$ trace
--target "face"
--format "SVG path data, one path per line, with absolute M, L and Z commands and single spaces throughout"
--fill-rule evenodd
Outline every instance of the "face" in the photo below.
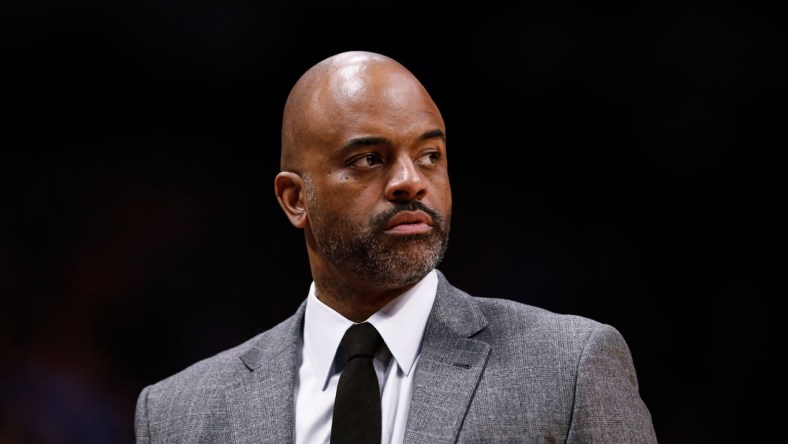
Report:
M 351 68 L 320 88 L 313 105 L 304 116 L 309 126 L 309 145 L 302 173 L 305 183 L 307 218 L 314 250 L 319 258 L 339 270 L 376 286 L 397 287 L 414 283 L 440 263 L 447 247 L 451 213 L 451 195 L 447 166 L 444 123 L 438 110 L 429 96 L 411 75 L 398 69 L 374 67 L 362 73 Z

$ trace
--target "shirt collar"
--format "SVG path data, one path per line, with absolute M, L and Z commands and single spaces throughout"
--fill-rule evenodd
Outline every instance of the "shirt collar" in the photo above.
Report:
M 425 328 L 436 294 L 438 282 L 437 273 L 433 270 L 414 286 L 390 302 L 367 319 L 378 331 L 403 373 L 407 375 L 412 371 L 414 363 L 419 352 Z M 345 332 L 353 323 L 316 298 L 314 281 L 309 291 L 304 321 L 304 345 L 307 359 L 310 359 L 318 380 L 323 382 L 324 390 L 331 374 L 336 351 Z

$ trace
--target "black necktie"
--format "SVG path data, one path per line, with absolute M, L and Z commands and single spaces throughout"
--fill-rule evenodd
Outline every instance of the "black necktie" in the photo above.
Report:
M 383 341 L 375 327 L 367 322 L 351 326 L 345 333 L 341 342 L 346 354 L 347 363 L 339 378 L 334 407 L 330 442 L 334 444 L 343 443 L 362 443 L 381 444 L 381 405 L 379 384 L 372 361 L 376 351 Z

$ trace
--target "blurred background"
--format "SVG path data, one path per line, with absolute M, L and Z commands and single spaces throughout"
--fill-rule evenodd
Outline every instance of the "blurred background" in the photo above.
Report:
M 255 335 L 289 316 L 307 295 L 310 279 L 302 233 L 287 222 L 273 196 L 273 178 L 278 170 L 280 116 L 288 90 L 305 69 L 335 52 L 358 49 L 382 52 L 402 62 L 421 79 L 441 109 L 447 124 L 449 159 L 455 205 L 449 253 L 440 267 L 452 283 L 477 296 L 509 298 L 561 312 L 587 316 L 618 327 L 628 341 L 660 443 L 761 442 L 779 437 L 785 379 L 772 357 L 779 346 L 777 240 L 782 192 L 778 192 L 785 124 L 784 26 L 767 6 L 742 1 L 556 2 L 531 4 L 476 2 L 441 8 L 416 2 L 282 3 L 240 0 L 13 2 L 2 6 L 0 60 L 3 75 L 0 180 L 0 443 L 132 443 L 135 398 L 143 387 Z

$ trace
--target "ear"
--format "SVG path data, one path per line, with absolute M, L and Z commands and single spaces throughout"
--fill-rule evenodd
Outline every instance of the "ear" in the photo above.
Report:
M 305 207 L 306 193 L 302 177 L 298 173 L 284 171 L 277 174 L 275 178 L 275 194 L 278 201 L 291 223 L 298 228 L 304 228 L 307 222 L 307 213 Z

